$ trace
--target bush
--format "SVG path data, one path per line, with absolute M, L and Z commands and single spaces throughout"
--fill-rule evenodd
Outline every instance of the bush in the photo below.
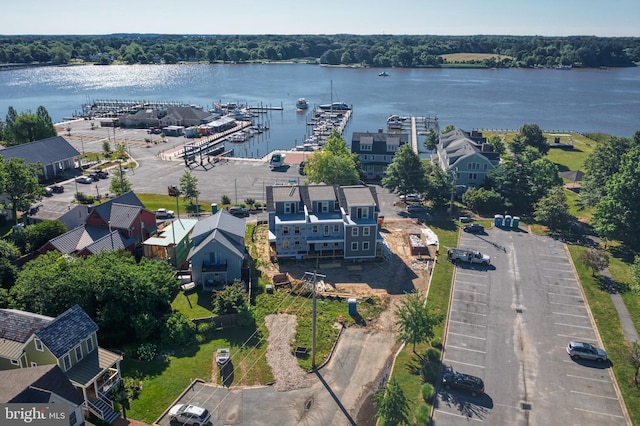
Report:
M 231 204 L 231 200 L 229 196 L 227 195 L 222 195 L 221 198 L 221 204 L 226 205 Z
M 440 364 L 435 362 L 426 362 L 421 366 L 420 372 L 423 382 L 428 383 L 435 383 L 439 375 L 440 369 Z
M 150 361 L 154 359 L 157 354 L 157 349 L 156 345 L 149 343 L 143 343 L 138 347 L 137 354 L 139 360 L 144 361 Z
M 75 197 L 78 202 L 82 204 L 93 204 L 94 202 L 94 197 L 90 195 L 87 195 L 81 192 L 78 192 Z
M 195 334 L 196 328 L 195 324 L 184 314 L 175 310 L 168 316 L 163 328 L 162 337 L 161 335 L 162 345 L 169 346 L 181 345 L 190 342 Z
M 426 357 L 430 362 L 434 362 L 438 363 L 440 360 L 441 354 L 440 350 L 439 350 L 435 348 L 429 348 L 426 353 Z
M 415 412 L 415 417 L 417 421 L 417 424 L 424 425 L 425 425 L 429 424 L 430 416 L 430 407 L 426 405 L 422 404 L 417 407 L 417 408 Z
M 424 401 L 428 403 L 430 402 L 435 394 L 435 390 L 434 386 L 430 383 L 424 383 L 421 388 L 421 394 Z

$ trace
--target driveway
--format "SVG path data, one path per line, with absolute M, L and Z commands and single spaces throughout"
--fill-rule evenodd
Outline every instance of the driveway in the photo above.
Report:
M 369 395 L 377 390 L 390 371 L 396 337 L 390 332 L 374 331 L 357 327 L 351 327 L 343 332 L 332 357 L 328 364 L 314 373 L 309 373 L 309 379 L 312 384 L 307 388 L 282 392 L 275 391 L 272 387 L 266 386 L 247 388 L 227 388 L 204 383 L 197 383 L 183 393 L 176 403 L 189 403 L 208 408 L 212 414 L 212 425 L 302 425 L 325 426 L 342 425 L 356 425 L 356 419 L 362 403 Z M 164 415 L 156 422 L 163 426 L 170 425 L 167 415 Z

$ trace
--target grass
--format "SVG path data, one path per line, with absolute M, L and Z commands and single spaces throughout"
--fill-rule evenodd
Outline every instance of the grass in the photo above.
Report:
M 510 56 L 491 53 L 454 53 L 450 54 L 445 54 L 440 56 L 448 62 L 454 62 L 477 61 L 482 61 L 486 59 L 494 58 L 499 61 L 505 58 L 511 58 Z

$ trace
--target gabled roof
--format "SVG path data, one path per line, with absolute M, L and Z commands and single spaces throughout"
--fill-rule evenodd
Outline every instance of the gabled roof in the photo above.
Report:
M 44 247 L 51 246 L 61 253 L 70 254 L 79 251 L 92 244 L 96 241 L 110 234 L 108 228 L 82 225 L 50 240 Z
M 28 368 L 0 371 L 0 403 L 47 403 L 50 399 L 50 394 L 55 394 L 78 406 L 83 403 L 83 399 L 58 366 L 54 364 Z
M 190 258 L 196 254 L 214 240 L 239 256 L 244 256 L 245 249 L 244 244 L 244 235 L 246 231 L 246 223 L 244 219 L 235 217 L 225 210 L 221 210 L 214 215 L 198 222 L 194 228 L 191 237 L 194 243 L 188 257 Z
M 89 336 L 98 330 L 98 326 L 95 323 L 84 311 L 80 306 L 77 304 L 60 315 L 48 324 L 38 330 L 34 333 L 52 353 L 56 358 L 60 358 L 64 354 L 72 349 Z
M 113 203 L 111 207 L 111 211 L 109 216 L 112 228 L 123 229 L 129 229 L 143 208 L 139 206 L 132 205 L 128 205 L 117 203 Z
M 146 207 L 144 205 L 136 195 L 134 192 L 130 191 L 99 205 L 98 205 L 93 208 L 93 211 L 97 212 L 103 219 L 106 223 L 111 220 L 112 206 L 116 204 L 135 206 L 143 208 Z
M 38 314 L 12 309 L 0 309 L 0 339 L 16 342 L 23 344 L 34 334 L 36 330 L 40 329 L 50 323 L 54 318 Z
M 87 245 L 79 250 L 77 254 L 84 256 L 91 254 L 96 254 L 101 251 L 108 250 L 114 250 L 125 249 L 135 244 L 135 238 L 127 237 L 117 230 L 113 230 L 112 232 L 106 235 L 90 244 Z
M 28 143 L 10 147 L 0 151 L 0 154 L 4 157 L 5 161 L 11 158 L 22 158 L 28 163 L 40 163 L 44 166 L 72 158 L 80 156 L 79 152 L 61 136 L 57 136 Z

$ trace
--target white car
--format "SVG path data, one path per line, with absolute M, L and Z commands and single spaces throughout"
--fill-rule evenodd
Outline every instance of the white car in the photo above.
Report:
M 230 352 L 229 348 L 218 348 L 216 352 L 216 360 L 218 365 L 220 366 L 224 366 L 230 359 Z
M 210 414 L 208 410 L 194 405 L 178 404 L 169 409 L 169 415 L 170 421 L 176 421 L 184 425 L 200 426 L 208 423 L 210 419 Z

